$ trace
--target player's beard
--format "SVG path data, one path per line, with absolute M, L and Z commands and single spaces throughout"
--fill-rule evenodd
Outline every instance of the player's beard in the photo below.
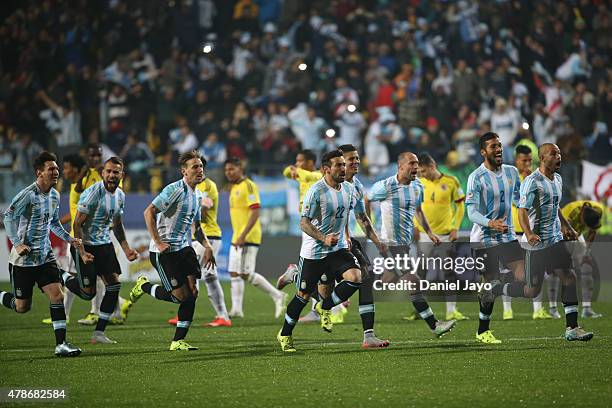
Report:
M 114 193 L 118 187 L 119 183 L 119 181 L 112 181 L 110 180 L 106 181 L 105 179 L 104 184 L 104 186 L 106 190 L 112 193 Z

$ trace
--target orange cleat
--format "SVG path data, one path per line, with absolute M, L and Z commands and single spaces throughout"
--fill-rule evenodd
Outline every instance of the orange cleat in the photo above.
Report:
M 168 323 L 168 324 L 176 326 L 178 321 L 178 315 L 172 318 L 167 321 Z
M 231 320 L 227 320 L 221 317 L 216 317 L 213 321 L 208 323 L 204 324 L 204 327 L 230 327 L 233 325 L 232 324 Z

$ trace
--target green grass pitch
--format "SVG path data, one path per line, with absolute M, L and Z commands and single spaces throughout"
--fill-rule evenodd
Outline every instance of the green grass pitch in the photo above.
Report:
M 567 342 L 561 338 L 564 328 L 563 321 L 532 321 L 530 303 L 514 302 L 515 321 L 501 322 L 501 301 L 496 304 L 492 326 L 496 336 L 504 341 L 501 345 L 487 346 L 474 343 L 478 306 L 465 303 L 458 305 L 472 320 L 459 322 L 451 334 L 435 340 L 423 322 L 405 322 L 401 320 L 410 305 L 394 302 L 377 304 L 377 334 L 393 342 L 387 350 L 361 350 L 362 331 L 356 305 L 351 306 L 347 322 L 335 326 L 332 334 L 324 333 L 317 324 L 299 324 L 295 331 L 297 353 L 286 355 L 281 352 L 275 339 L 282 320 L 273 320 L 273 303 L 254 287 L 247 287 L 245 295 L 245 318 L 236 320 L 233 328 L 211 329 L 200 326 L 212 318 L 212 310 L 204 292 L 199 300 L 194 323 L 187 339 L 201 350 L 192 352 L 169 352 L 168 348 L 174 329 L 164 322 L 176 312 L 176 306 L 144 296 L 134 307 L 125 326 L 108 326 L 107 335 L 119 343 L 114 345 L 92 345 L 88 343 L 93 328 L 75 324 L 88 311 L 89 303 L 76 299 L 68 329 L 69 340 L 82 347 L 84 353 L 78 358 L 60 359 L 53 356 L 53 332 L 39 321 L 48 315 L 48 303 L 40 292 L 36 293 L 33 308 L 28 314 L 20 315 L 0 309 L 0 388 L 66 388 L 70 399 L 62 404 L 47 402 L 43 406 L 100 407 L 157 407 L 161 406 L 214 407 L 382 407 L 563 406 L 608 406 L 612 393 L 612 303 L 598 303 L 595 308 L 606 315 L 601 319 L 580 322 L 596 334 L 589 343 Z M 434 304 L 434 312 L 443 317 L 444 304 Z M 121 293 L 126 297 L 130 285 L 126 284 Z M 18 406 L 40 406 L 38 402 Z M 229 301 L 229 286 L 224 287 Z

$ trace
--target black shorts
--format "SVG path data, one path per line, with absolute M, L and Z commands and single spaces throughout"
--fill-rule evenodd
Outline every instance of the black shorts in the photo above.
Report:
M 51 262 L 36 266 L 16 266 L 9 263 L 9 272 L 12 289 L 14 296 L 18 299 L 31 299 L 33 295 L 33 290 L 34 284 L 37 284 L 42 293 L 42 288 L 50 284 L 61 282 L 61 272 L 55 262 Z
M 77 273 L 77 277 L 81 287 L 96 287 L 97 276 L 110 276 L 113 274 L 121 275 L 121 270 L 120 265 L 116 256 L 115 249 L 112 243 L 100 245 L 84 245 L 84 250 L 94 256 L 93 262 L 85 264 L 74 247 L 71 246 L 71 253 L 75 262 L 78 258 Z
M 191 275 L 198 279 L 201 278 L 201 269 L 194 250 L 190 245 L 178 251 L 160 253 L 150 252 L 150 261 L 157 271 L 160 277 L 162 283 L 165 289 L 170 292 L 184 285 L 187 281 L 187 276 Z
M 482 258 L 484 266 L 483 270 L 478 270 L 485 276 L 490 277 L 497 276 L 500 271 L 500 265 L 507 265 L 513 262 L 524 259 L 524 251 L 516 240 L 510 242 L 501 244 L 486 248 L 478 248 L 474 250 L 474 258 Z
M 354 238 L 350 238 L 351 242 L 351 252 L 357 259 L 361 267 L 362 275 L 362 280 L 367 276 L 369 276 L 369 268 L 372 264 L 366 252 L 363 248 L 359 240 Z
M 300 258 L 300 275 L 298 281 L 298 290 L 307 293 L 313 293 L 317 288 L 317 282 L 324 284 L 342 280 L 342 274 L 350 269 L 361 269 L 360 265 L 356 257 L 347 249 L 341 249 L 330 254 L 325 258 L 317 260 Z
M 561 270 L 567 272 L 573 267 L 572 257 L 566 246 L 565 241 L 560 241 L 546 248 L 539 250 L 526 251 L 525 262 L 525 273 L 526 281 L 529 287 L 536 287 L 542 284 L 545 272 L 551 274 L 556 270 Z

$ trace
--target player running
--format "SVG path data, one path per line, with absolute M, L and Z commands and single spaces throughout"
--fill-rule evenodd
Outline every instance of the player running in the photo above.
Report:
M 77 247 L 81 248 L 81 241 L 70 236 L 64 229 L 59 221 L 59 209 L 60 193 L 54 188 L 60 175 L 55 154 L 44 151 L 34 159 L 34 166 L 36 181 L 15 196 L 4 214 L 4 223 L 9 238 L 13 246 L 9 258 L 9 272 L 13 293 L 0 291 L 0 304 L 18 313 L 27 313 L 31 308 L 34 283 L 50 300 L 50 314 L 56 339 L 55 356 L 73 357 L 81 354 L 82 350 L 66 341 L 66 318 L 61 287 L 60 272 L 53 253 L 49 236 L 51 230 L 61 239 Z
M 389 244 L 389 250 L 393 256 L 397 254 L 408 254 L 410 245 L 413 239 L 414 218 L 415 216 L 434 245 L 439 245 L 440 239 L 434 234 L 422 209 L 423 195 L 423 187 L 420 181 L 416 178 L 419 164 L 417 156 L 409 151 L 399 154 L 398 161 L 398 169 L 397 174 L 374 184 L 368 197 L 372 201 L 381 201 L 382 228 L 381 232 L 382 238 Z M 456 325 L 456 320 L 442 321 L 437 320 L 423 295 L 420 291 L 415 291 L 410 294 L 410 300 L 422 319 L 426 322 L 432 332 L 439 337 L 450 331 Z M 403 276 L 412 281 L 418 282 L 418 277 L 414 274 L 406 274 Z
M 178 317 L 174 338 L 170 346 L 170 351 L 189 351 L 198 349 L 184 340 L 192 323 L 197 296 L 196 279 L 201 277 L 200 265 L 194 250 L 189 244 L 188 239 L 193 227 L 195 231 L 195 237 L 205 249 L 203 265 L 207 268 L 215 266 L 213 250 L 200 226 L 202 193 L 195 187 L 204 180 L 204 164 L 198 151 L 191 151 L 179 156 L 182 179 L 166 186 L 162 191 L 144 211 L 145 222 L 152 238 L 149 249 L 151 262 L 159 274 L 163 287 L 152 283 L 144 276 L 139 277 L 130 294 L 131 301 L 136 303 L 145 293 L 158 300 L 179 304 Z
M 100 307 L 100 313 L 90 343 L 112 344 L 117 342 L 108 338 L 105 333 L 106 327 L 117 304 L 121 285 L 119 278 L 121 270 L 110 235 L 111 228 L 125 255 L 130 262 L 138 259 L 138 253 L 130 247 L 126 239 L 122 218 L 125 206 L 125 193 L 118 187 L 123 175 L 123 161 L 117 157 L 112 157 L 104 163 L 102 174 L 102 181 L 95 184 L 88 188 L 81 194 L 73 227 L 75 237 L 83 240 L 83 246 L 78 253 L 73 249 L 72 255 L 75 260 L 77 272 L 76 277 L 65 272 L 64 279 L 66 287 L 75 294 L 85 300 L 91 300 L 96 294 L 96 278 L 101 277 L 105 285 L 105 291 Z
M 300 227 L 305 234 L 303 238 L 300 253 L 300 274 L 298 284 L 298 291 L 287 307 L 283 326 L 276 336 L 283 352 L 295 352 L 292 333 L 298 321 L 301 312 L 308 302 L 312 293 L 316 291 L 318 282 L 340 281 L 329 297 L 316 304 L 320 314 L 326 314 L 332 307 L 345 301 L 360 288 L 361 276 L 360 264 L 348 249 L 348 241 L 346 230 L 350 211 L 354 209 L 356 204 L 354 186 L 349 183 L 345 183 L 346 165 L 342 152 L 336 150 L 325 154 L 322 158 L 322 169 L 325 177 L 316 182 L 308 191 L 304 199 Z
M 576 275 L 572 268 L 572 258 L 563 239 L 575 241 L 577 237 L 577 233 L 567 221 L 560 209 L 560 204 L 562 196 L 562 179 L 558 172 L 561 165 L 561 154 L 557 144 L 545 143 L 539 147 L 540 167 L 525 179 L 520 189 L 519 214 L 519 220 L 524 233 L 522 240 L 526 253 L 525 284 L 536 292 L 540 292 L 545 271 L 558 275 L 562 284 L 561 293 L 566 319 L 565 339 L 569 341 L 588 341 L 593 337 L 593 333 L 584 331 L 577 323 L 578 309 L 576 281 Z

